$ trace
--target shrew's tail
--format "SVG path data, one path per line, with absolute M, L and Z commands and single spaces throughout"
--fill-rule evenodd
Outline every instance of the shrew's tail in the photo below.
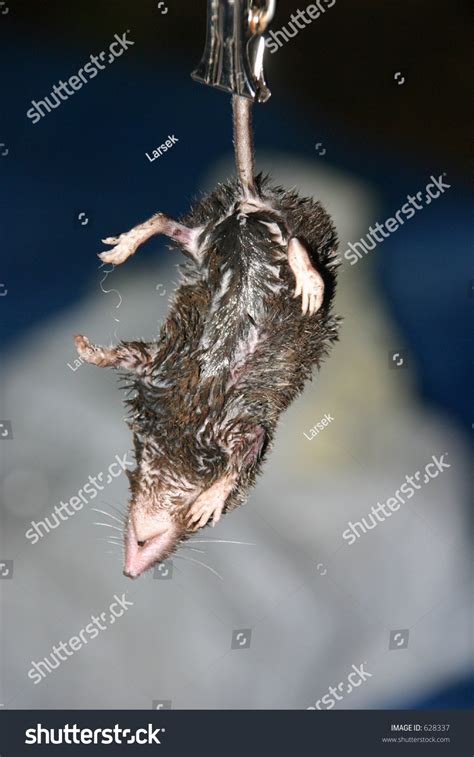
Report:
M 251 119 L 251 112 L 252 102 L 248 98 L 235 95 L 232 98 L 233 116 L 234 144 L 237 173 L 238 177 L 241 184 L 244 197 L 249 198 L 255 197 L 256 193 L 254 181 L 254 161 L 253 138 Z

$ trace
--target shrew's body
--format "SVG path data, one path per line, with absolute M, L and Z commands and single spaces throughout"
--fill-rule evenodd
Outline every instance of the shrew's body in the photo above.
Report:
M 333 224 L 320 204 L 276 188 L 247 170 L 245 140 L 239 154 L 239 129 L 245 128 L 245 105 L 234 102 L 239 180 L 221 186 L 211 195 L 197 204 L 179 223 L 161 213 L 121 236 L 104 240 L 115 248 L 101 255 L 103 261 L 121 264 L 144 241 L 157 232 L 167 234 L 190 260 L 182 267 L 182 280 L 157 342 L 127 342 L 113 348 L 93 347 L 85 337 L 75 337 L 80 356 L 89 362 L 126 370 L 130 377 L 130 425 L 134 434 L 137 468 L 130 476 L 132 496 L 126 534 L 126 574 L 134 577 L 164 558 L 195 530 L 244 501 L 268 450 L 281 412 L 291 403 L 337 336 L 337 321 L 330 312 L 335 286 L 335 255 L 337 240 Z

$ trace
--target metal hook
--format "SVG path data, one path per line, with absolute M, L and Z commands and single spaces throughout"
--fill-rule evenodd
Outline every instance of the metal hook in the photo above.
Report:
M 265 42 L 262 35 L 273 17 L 277 0 L 266 0 L 262 6 L 256 4 L 256 0 L 208 0 L 207 33 L 204 53 L 200 63 L 190 76 L 197 81 L 254 101 L 265 102 L 271 95 L 264 78 L 263 61 Z
M 260 7 L 253 5 L 249 10 L 249 26 L 253 34 L 262 34 L 273 19 L 276 7 L 276 0 L 266 0 L 265 7 L 260 8 Z

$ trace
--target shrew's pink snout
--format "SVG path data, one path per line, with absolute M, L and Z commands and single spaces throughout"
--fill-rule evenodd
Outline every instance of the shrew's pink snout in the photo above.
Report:
M 155 515 L 150 514 L 134 513 L 129 520 L 125 536 L 125 556 L 124 575 L 135 579 L 156 563 L 165 558 L 174 545 L 177 539 L 177 530 L 169 515 L 165 514 Z

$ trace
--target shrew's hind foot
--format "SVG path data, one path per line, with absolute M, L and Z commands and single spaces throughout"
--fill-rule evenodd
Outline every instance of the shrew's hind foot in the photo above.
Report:
M 121 234 L 117 237 L 108 237 L 102 240 L 103 244 L 114 245 L 112 249 L 102 252 L 97 256 L 105 263 L 111 263 L 115 265 L 123 264 L 130 256 L 134 254 L 139 246 L 145 239 L 138 234 L 134 234 L 134 230 Z
M 288 261 L 296 280 L 296 286 L 294 294 L 295 298 L 301 295 L 302 299 L 302 313 L 312 315 L 316 313 L 320 308 L 323 302 L 324 292 L 324 283 L 322 277 L 313 266 L 308 253 L 303 243 L 296 238 L 291 238 L 288 244 Z
M 94 345 L 83 335 L 76 335 L 74 341 L 79 356 L 84 362 L 103 367 L 107 367 L 116 365 L 117 359 L 117 352 L 116 348 L 106 348 Z

